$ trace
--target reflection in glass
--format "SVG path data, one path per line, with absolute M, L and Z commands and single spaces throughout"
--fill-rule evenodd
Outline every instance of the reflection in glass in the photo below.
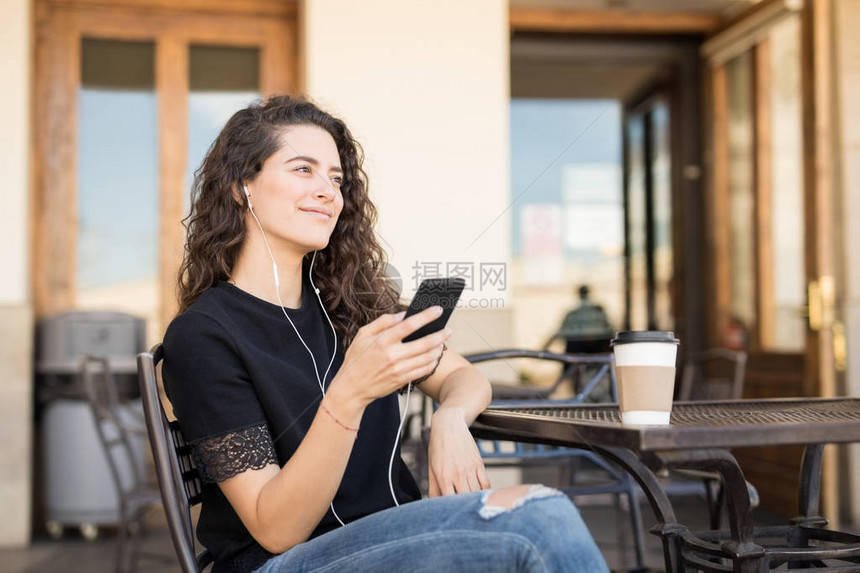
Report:
M 253 48 L 191 45 L 189 52 L 189 91 L 188 160 L 186 172 L 186 188 L 190 190 L 195 170 L 199 167 L 209 147 L 232 114 L 260 97 L 259 84 L 259 49 Z M 190 194 L 186 194 L 186 212 L 189 205 Z
M 81 84 L 78 96 L 77 171 L 77 281 L 76 304 L 78 308 L 117 309 L 152 318 L 157 316 L 158 301 L 158 234 L 159 218 L 156 101 L 154 89 L 154 44 L 150 42 L 129 42 L 83 39 L 81 47 Z
M 558 327 L 566 311 L 578 304 L 578 287 L 583 283 L 591 287 L 591 298 L 604 307 L 614 325 L 621 326 L 624 312 L 623 198 L 621 173 L 622 147 L 621 104 L 617 101 L 550 98 L 513 98 L 510 103 L 511 173 L 511 248 L 514 256 L 511 275 L 519 314 L 525 318 L 517 326 L 518 343 L 527 345 L 541 342 Z M 541 220 L 553 223 L 541 229 Z M 534 322 L 533 316 L 542 316 L 545 320 Z
M 771 350 L 790 351 L 801 351 L 805 344 L 805 321 L 802 315 L 802 309 L 805 303 L 803 173 L 802 124 L 799 46 L 800 42 L 799 16 L 795 15 L 774 26 L 769 35 L 769 71 L 770 79 L 769 100 L 772 149 L 770 170 L 771 188 L 771 259 L 763 263 L 771 266 L 772 283 L 766 291 L 762 302 L 772 306 L 765 310 L 771 318 L 768 332 L 761 333 L 763 341 Z
M 754 139 L 751 56 L 748 52 L 726 63 L 728 113 L 728 179 L 730 298 L 731 321 L 742 325 L 747 333 L 751 332 L 756 321 L 755 307 L 754 204 Z
M 646 185 L 647 168 L 645 164 L 645 129 L 643 116 L 632 116 L 627 123 L 628 153 L 627 230 L 629 305 L 629 328 L 633 330 L 645 330 L 649 329 L 648 320 L 647 236 L 647 208 Z
M 652 194 L 653 253 L 654 279 L 654 319 L 658 330 L 674 330 L 674 319 L 672 309 L 673 254 L 672 235 L 671 151 L 669 112 L 666 102 L 658 102 L 649 114 L 652 156 L 651 160 Z

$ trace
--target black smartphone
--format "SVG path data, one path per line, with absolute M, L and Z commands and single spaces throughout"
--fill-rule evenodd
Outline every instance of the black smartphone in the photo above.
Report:
M 465 286 L 465 279 L 458 277 L 452 278 L 433 278 L 422 281 L 407 310 L 404 319 L 421 311 L 433 306 L 440 306 L 443 310 L 442 314 L 436 319 L 405 337 L 402 342 L 408 342 L 438 331 L 444 328 L 458 301 Z

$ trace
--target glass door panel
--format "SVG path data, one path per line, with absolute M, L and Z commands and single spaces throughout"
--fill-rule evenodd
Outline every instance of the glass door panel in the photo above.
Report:
M 728 268 L 730 344 L 767 352 L 802 352 L 805 346 L 806 328 L 803 312 L 806 297 L 805 286 L 804 184 L 799 44 L 800 40 L 799 16 L 793 16 L 771 27 L 764 43 L 726 63 L 727 178 L 728 234 L 729 255 Z
M 771 132 L 770 164 L 761 167 L 770 170 L 770 254 L 763 264 L 770 267 L 765 276 L 771 277 L 772 283 L 762 290 L 762 311 L 772 318 L 762 325 L 767 330 L 762 333 L 762 349 L 785 352 L 802 352 L 806 342 L 806 326 L 803 311 L 806 297 L 805 280 L 805 253 L 804 221 L 802 113 L 800 70 L 800 16 L 794 15 L 773 27 L 768 36 L 767 64 L 769 77 L 767 92 Z
M 733 328 L 742 329 L 743 334 L 737 342 L 741 345 L 748 343 L 756 323 L 755 266 L 755 190 L 754 186 L 755 178 L 754 165 L 755 141 L 752 81 L 752 58 L 748 52 L 726 63 L 727 91 L 728 199 L 729 225 L 729 295 L 730 323 Z
M 621 106 L 616 100 L 589 100 L 570 98 L 514 98 L 510 101 L 511 182 L 512 217 L 511 250 L 513 255 L 511 277 L 517 297 L 518 315 L 525 319 L 517 327 L 517 339 L 526 345 L 539 345 L 558 328 L 566 310 L 577 303 L 579 286 L 589 286 L 592 301 L 604 307 L 613 326 L 620 328 L 623 324 L 625 307 L 624 288 L 622 173 L 622 131 Z M 550 317 L 542 321 L 527 320 L 535 316 Z M 592 130 L 588 128 L 599 119 Z
M 627 328 L 635 330 L 674 330 L 673 293 L 674 276 L 671 142 L 669 108 L 663 96 L 656 93 L 628 112 L 625 127 L 627 160 L 625 201 L 628 305 Z
M 260 97 L 259 77 L 260 59 L 260 49 L 218 46 L 191 45 L 189 49 L 189 65 L 188 164 L 186 170 L 186 189 L 191 189 L 195 170 L 199 167 L 209 147 L 232 114 Z M 186 194 L 185 212 L 188 212 L 190 195 Z
M 84 38 L 81 42 L 81 81 L 78 92 L 77 151 L 76 308 L 120 310 L 157 321 L 159 305 L 158 284 L 158 244 L 159 210 L 157 120 L 154 65 L 155 47 L 154 42 L 127 42 Z
M 673 261 L 672 224 L 671 153 L 669 111 L 665 102 L 659 101 L 649 114 L 651 155 L 652 199 L 653 263 L 654 285 L 654 320 L 659 330 L 674 330 L 674 319 L 672 307 L 672 285 L 674 273 Z
M 627 323 L 626 327 L 632 330 L 645 330 L 649 328 L 648 305 L 647 232 L 646 228 L 647 214 L 645 146 L 645 136 L 644 117 L 635 116 L 628 119 L 627 126 L 628 166 L 627 172 L 626 223 L 628 303 Z

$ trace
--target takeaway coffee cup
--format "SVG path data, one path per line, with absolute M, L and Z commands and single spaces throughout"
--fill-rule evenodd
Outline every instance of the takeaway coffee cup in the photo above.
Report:
M 623 331 L 617 333 L 611 343 L 615 358 L 618 395 L 622 424 L 649 425 L 669 424 L 674 388 L 676 357 L 679 342 L 671 331 Z

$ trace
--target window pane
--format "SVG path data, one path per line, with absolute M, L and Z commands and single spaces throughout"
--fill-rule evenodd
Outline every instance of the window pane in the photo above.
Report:
M 731 320 L 744 328 L 746 333 L 751 333 L 755 323 L 755 305 L 754 208 L 754 164 L 753 97 L 750 53 L 745 53 L 726 64 L 728 111 L 728 173 L 730 230 L 729 234 L 730 298 Z
M 259 86 L 259 49 L 253 48 L 191 45 L 189 52 L 189 104 L 188 161 L 186 173 L 187 189 L 191 189 L 194 173 L 204 158 L 207 150 L 231 115 L 260 97 Z M 189 205 L 186 194 L 186 211 Z
M 517 327 L 519 344 L 538 345 L 559 326 L 566 312 L 578 304 L 578 287 L 585 283 L 591 288 L 591 299 L 605 308 L 614 327 L 621 327 L 624 310 L 623 208 L 621 170 L 621 104 L 614 100 L 512 98 L 510 109 L 511 133 L 511 246 L 514 256 L 512 277 L 519 316 L 525 317 L 544 316 L 544 321 L 523 320 Z
M 76 306 L 82 308 L 116 309 L 157 320 L 159 302 L 158 287 L 158 230 L 159 218 L 156 101 L 154 86 L 154 44 L 150 42 L 129 42 L 83 39 L 81 49 L 82 80 L 78 96 L 77 171 L 77 280 Z
M 627 237 L 630 302 L 629 313 L 630 321 L 629 328 L 633 330 L 647 330 L 649 326 L 648 321 L 647 234 L 647 209 L 646 182 L 647 168 L 645 164 L 645 129 L 643 116 L 633 116 L 627 121 L 628 158 Z
M 771 231 L 772 259 L 763 263 L 771 266 L 772 284 L 762 302 L 772 307 L 765 310 L 772 319 L 767 332 L 762 333 L 763 343 L 770 349 L 784 351 L 801 351 L 805 345 L 805 320 L 802 315 L 805 298 L 803 176 L 802 121 L 799 46 L 800 39 L 799 16 L 792 16 L 773 28 L 769 35 L 769 67 L 770 81 L 769 98 L 772 132 L 771 167 Z
M 652 159 L 651 172 L 652 181 L 653 237 L 653 253 L 655 301 L 655 320 L 657 328 L 663 330 L 674 330 L 674 320 L 672 308 L 673 255 L 672 234 L 671 154 L 670 139 L 669 110 L 664 102 L 657 103 L 650 114 Z

